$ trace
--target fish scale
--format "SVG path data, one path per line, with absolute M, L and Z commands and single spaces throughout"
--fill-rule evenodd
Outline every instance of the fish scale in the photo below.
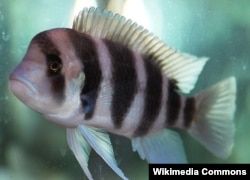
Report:
M 133 52 L 127 48 L 124 47 L 118 44 L 106 40 L 105 43 L 109 52 L 108 52 L 110 56 L 112 66 L 110 69 L 112 72 L 112 79 L 113 93 L 111 107 L 111 118 L 113 119 L 114 125 L 116 128 L 120 128 L 122 125 L 123 120 L 127 113 L 130 107 L 136 93 L 137 81 L 137 75 L 135 65 Z M 123 83 L 125 83 L 127 87 L 124 87 Z

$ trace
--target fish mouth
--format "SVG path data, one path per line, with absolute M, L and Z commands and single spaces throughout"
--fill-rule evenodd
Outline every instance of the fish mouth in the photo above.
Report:
M 36 93 L 37 91 L 37 90 L 32 83 L 25 78 L 19 75 L 14 74 L 16 73 L 11 73 L 9 77 L 10 85 L 10 89 L 13 91 L 17 91 L 19 90 L 17 89 L 14 90 L 14 89 L 13 85 L 16 84 L 18 84 L 18 86 L 24 86 L 29 89 L 30 92 L 32 93 Z

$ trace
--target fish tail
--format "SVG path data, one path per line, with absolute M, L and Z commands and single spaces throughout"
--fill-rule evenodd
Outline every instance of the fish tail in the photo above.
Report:
M 234 138 L 235 128 L 233 119 L 235 111 L 236 91 L 236 81 L 235 77 L 230 77 L 216 84 L 210 88 L 206 90 L 195 96 L 195 113 L 190 126 L 188 130 L 189 133 L 215 155 L 221 158 L 227 158 L 231 153 L 234 143 Z

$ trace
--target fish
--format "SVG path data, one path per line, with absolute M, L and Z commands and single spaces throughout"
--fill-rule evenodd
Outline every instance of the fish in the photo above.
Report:
M 229 157 L 234 146 L 235 125 L 234 121 L 236 94 L 236 78 L 231 76 L 192 96 L 188 95 L 194 87 L 208 59 L 207 57 L 199 57 L 179 51 L 171 47 L 147 30 L 131 20 L 107 10 L 93 7 L 85 8 L 74 18 L 72 28 L 54 28 L 39 33 L 33 37 L 22 60 L 9 75 L 9 89 L 19 100 L 32 109 L 40 113 L 48 120 L 66 128 L 68 144 L 88 179 L 94 179 L 88 168 L 89 156 L 92 148 L 101 157 L 120 178 L 128 179 L 118 165 L 115 159 L 112 144 L 109 137 L 110 133 L 129 138 L 132 144 L 132 150 L 138 153 L 140 157 L 150 163 L 188 163 L 182 139 L 176 129 L 186 132 L 200 143 L 215 156 L 225 159 Z

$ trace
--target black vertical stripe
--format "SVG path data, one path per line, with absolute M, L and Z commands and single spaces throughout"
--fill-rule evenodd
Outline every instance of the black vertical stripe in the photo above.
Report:
M 178 89 L 176 85 L 176 81 L 170 79 L 168 87 L 168 92 L 167 107 L 167 113 L 166 117 L 167 117 L 166 121 L 167 125 L 174 125 L 174 123 L 178 120 L 179 112 L 180 114 L 181 102 L 180 95 L 175 91 L 178 90 Z
M 53 42 L 52 42 L 50 38 L 47 34 L 47 31 L 43 31 L 45 32 L 42 32 L 38 34 L 33 38 L 32 42 L 37 43 L 42 52 L 46 55 L 51 54 L 53 54 L 59 56 L 60 54 L 59 50 L 57 48 Z
M 65 79 L 64 75 L 62 75 L 61 73 L 55 76 L 51 77 L 51 83 L 52 87 L 51 88 L 55 98 L 59 104 L 63 102 L 65 99 Z
M 162 94 L 162 75 L 160 70 L 153 62 L 150 58 L 151 57 L 145 57 L 144 60 L 147 81 L 146 85 L 145 94 L 145 104 L 141 120 L 138 127 L 137 128 L 134 133 L 134 136 L 141 136 L 146 134 L 155 121 L 156 120 L 161 108 Z
M 185 102 L 184 115 L 184 127 L 188 128 L 190 126 L 193 119 L 193 118 L 195 111 L 195 100 L 192 96 L 191 98 L 187 98 Z
M 60 57 L 60 53 L 58 49 L 47 34 L 46 30 L 45 32 L 40 33 L 33 38 L 32 42 L 36 43 L 38 45 L 45 57 L 47 62 L 47 75 L 50 80 L 51 84 L 51 92 L 53 95 L 55 99 L 59 104 L 63 102 L 65 99 L 65 78 L 61 71 L 61 67 L 57 72 L 51 72 L 49 65 L 55 61 L 63 66 L 63 63 Z
M 97 50 L 96 47 L 95 43 L 91 38 L 91 37 L 85 34 L 74 31 L 75 30 L 66 29 L 68 32 L 70 38 L 75 49 L 76 54 L 81 60 L 83 64 L 83 71 L 85 75 L 85 79 L 83 88 L 81 91 L 80 97 L 82 102 L 83 109 L 87 109 L 85 108 L 88 107 L 88 109 L 85 114 L 85 120 L 91 119 L 94 113 L 96 102 L 98 95 L 102 78 L 102 73 L 100 67 Z M 91 105 L 87 104 L 85 104 L 91 101 Z M 86 100 L 86 99 L 92 99 L 87 101 Z M 90 97 L 85 97 L 88 96 Z
M 121 128 L 124 119 L 133 101 L 135 95 L 137 91 L 137 77 L 135 65 L 135 59 L 133 55 L 133 52 L 127 48 L 117 43 L 112 42 L 107 40 L 103 40 L 106 45 L 109 51 L 111 60 L 112 68 L 112 80 L 113 92 L 111 108 L 111 116 L 115 127 L 117 128 Z
M 65 98 L 65 79 L 63 73 L 61 72 L 62 66 L 63 68 L 63 63 L 61 59 L 58 55 L 54 54 L 46 54 L 47 68 L 47 76 L 49 77 L 51 84 L 51 89 L 54 97 L 59 104 L 63 102 Z M 53 67 L 54 64 L 54 68 L 52 71 L 51 67 Z

